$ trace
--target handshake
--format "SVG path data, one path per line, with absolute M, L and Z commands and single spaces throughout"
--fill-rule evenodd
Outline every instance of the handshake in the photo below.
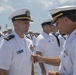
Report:
M 37 54 L 33 54 L 32 57 L 32 59 L 34 63 L 38 62 L 42 62 L 43 57 Z
M 32 55 L 32 59 L 34 63 L 38 62 L 42 62 L 48 64 L 55 66 L 59 66 L 60 62 L 60 59 L 58 58 L 48 58 L 37 54 L 33 54 L 35 55 Z M 56 71 L 50 71 L 49 70 L 48 75 L 61 75 Z

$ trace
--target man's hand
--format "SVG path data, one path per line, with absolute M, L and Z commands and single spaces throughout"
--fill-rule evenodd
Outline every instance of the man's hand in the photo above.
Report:
M 61 75 L 56 71 L 50 71 L 49 70 L 48 75 Z
M 43 57 L 37 54 L 35 55 L 36 54 L 32 55 L 32 59 L 34 63 L 37 62 L 41 62 L 41 58 Z
M 3 69 L 0 69 L 0 75 L 8 75 L 8 71 Z
M 32 59 L 34 63 L 37 62 L 38 62 L 37 55 L 33 54 L 32 57 Z

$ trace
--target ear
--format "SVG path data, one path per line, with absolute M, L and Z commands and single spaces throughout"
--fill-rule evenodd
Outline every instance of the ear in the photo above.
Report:
M 69 18 L 68 20 L 68 17 L 64 17 L 64 21 L 67 22 L 68 22 Z

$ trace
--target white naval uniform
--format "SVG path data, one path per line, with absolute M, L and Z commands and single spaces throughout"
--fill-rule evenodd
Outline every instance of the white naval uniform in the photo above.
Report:
M 2 35 L 0 38 L 0 45 L 1 43 L 1 42 L 4 37 Z
M 67 39 L 66 43 L 61 53 L 60 57 L 61 61 L 59 69 L 59 71 L 61 75 L 76 75 L 76 28 L 70 35 Z
M 50 57 L 54 57 L 54 55 L 56 51 L 55 49 L 54 51 L 54 43 L 51 38 L 52 37 L 48 36 L 45 32 L 41 32 L 43 33 L 41 34 L 37 37 L 36 50 L 37 51 L 41 52 L 43 56 Z M 49 70 L 57 70 L 57 67 L 51 65 L 45 64 L 44 65 L 47 73 L 48 73 Z M 47 75 L 48 75 L 49 74 L 47 74 Z
M 28 34 L 27 37 L 31 40 L 33 40 L 33 35 Z
M 3 33 L 0 31 L 0 45 L 1 43 L 1 42 L 4 37 Z
M 31 57 L 31 53 L 32 53 L 30 49 L 29 50 L 29 46 L 27 42 L 26 35 L 25 37 L 21 39 L 16 33 L 17 32 L 14 32 L 10 34 L 15 35 L 15 37 L 9 40 L 10 41 L 4 40 L 2 42 L 0 48 L 0 68 L 6 70 L 8 70 L 9 74 L 10 75 L 31 75 L 32 62 Z
M 55 34 L 50 33 L 49 36 L 51 36 L 53 41 L 54 41 L 54 44 L 55 48 L 54 46 L 55 50 L 58 50 L 56 51 L 57 53 L 56 52 L 55 57 L 59 57 L 61 50 L 62 52 L 63 46 L 66 41 L 63 37 L 63 36 L 59 34 L 58 36 Z M 58 40 L 59 38 L 59 44 L 58 42 L 57 38 Z M 56 36 L 57 36 L 57 37 L 56 38 Z
M 66 42 L 66 38 L 68 37 L 64 38 L 65 37 L 60 34 L 58 36 L 58 37 L 60 41 L 60 50 L 62 51 L 64 43 Z

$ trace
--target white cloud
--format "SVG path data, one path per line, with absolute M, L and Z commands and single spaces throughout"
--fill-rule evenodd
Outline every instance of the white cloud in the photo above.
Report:
M 3 2 L 7 2 L 6 3 L 10 1 L 11 0 L 3 0 Z
M 4 7 L 0 7 L 0 12 L 3 12 L 5 10 Z
M 32 4 L 37 3 L 34 5 L 38 4 L 42 4 L 41 5 L 43 9 L 47 9 L 48 7 L 53 6 L 53 1 L 47 0 L 29 0 L 26 2 L 30 3 L 34 3 Z
M 27 0 L 28 3 L 31 3 L 33 1 L 31 0 Z
M 57 2 L 62 5 L 74 4 L 76 1 L 76 0 L 69 0 L 71 1 L 67 0 L 58 0 Z
M 2 13 L 2 12 L 10 10 L 10 11 L 14 11 L 16 10 L 12 7 L 8 5 L 3 5 L 1 6 L 0 7 L 0 13 Z
M 11 6 L 7 5 L 6 10 L 15 11 L 15 9 Z
M 71 1 L 67 0 L 39 0 L 36 2 L 40 2 L 42 4 L 43 8 L 47 9 L 47 8 L 51 7 L 55 7 L 61 5 L 68 5 L 66 4 L 70 5 L 68 4 L 74 4 L 76 1 L 76 0 L 69 0 Z
M 2 0 L 6 2 L 10 0 Z
M 40 0 L 40 2 L 43 6 L 45 10 L 46 9 L 50 7 L 51 6 L 53 6 L 53 2 L 49 0 Z
M 10 7 L 9 2 L 12 0 L 1 0 L 0 7 L 0 13 L 6 11 L 10 11 L 8 10 L 13 11 L 15 10 L 11 5 Z
M 59 0 L 59 3 L 62 4 L 66 3 L 66 2 L 70 0 Z

